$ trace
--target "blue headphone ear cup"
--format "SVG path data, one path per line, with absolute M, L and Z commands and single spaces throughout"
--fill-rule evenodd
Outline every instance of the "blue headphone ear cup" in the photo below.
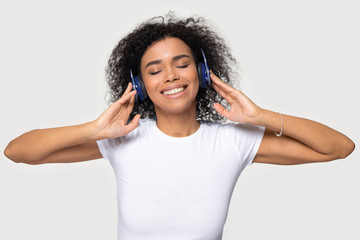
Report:
M 206 84 L 205 86 L 203 79 L 204 81 L 203 74 L 202 65 L 203 65 L 200 61 L 197 65 L 197 69 L 199 81 L 199 86 L 202 88 L 206 88 Z
M 211 85 L 209 73 L 208 69 L 204 63 L 200 62 L 199 61 L 197 68 L 199 80 L 199 86 L 202 88 L 206 88 Z
M 134 77 L 131 68 L 130 71 L 130 75 L 132 83 L 133 89 L 134 90 L 138 91 L 137 92 L 135 96 L 137 101 L 140 97 L 140 100 L 143 100 L 148 96 L 144 85 L 140 75 Z
M 137 76 L 139 86 L 140 86 L 141 91 L 141 95 L 143 95 L 139 98 L 142 100 L 146 99 L 148 96 L 145 86 L 140 75 Z
M 200 84 L 200 87 L 205 88 L 206 88 L 209 86 L 211 86 L 211 82 L 209 69 L 205 55 L 202 49 L 200 49 L 203 57 L 203 61 L 199 61 L 198 66 L 198 72 Z
M 202 70 L 202 80 L 204 87 L 205 88 L 211 85 L 210 75 L 208 66 L 206 64 L 202 63 L 201 62 Z

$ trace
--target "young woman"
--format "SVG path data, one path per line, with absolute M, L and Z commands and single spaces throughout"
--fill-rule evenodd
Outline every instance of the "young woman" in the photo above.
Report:
M 195 239 L 218 240 L 222 238 L 222 233 L 232 192 L 239 175 L 246 166 L 254 162 L 278 164 L 297 164 L 329 161 L 346 157 L 354 150 L 354 143 L 341 133 L 314 121 L 270 111 L 259 107 L 240 91 L 230 86 L 233 82 L 231 66 L 235 61 L 223 40 L 199 19 L 179 20 L 171 17 L 166 20 L 162 18 L 152 19 L 138 27 L 119 42 L 110 57 L 107 72 L 112 104 L 98 119 L 80 125 L 30 131 L 11 141 L 5 151 L 6 156 L 16 162 L 35 164 L 83 161 L 105 157 L 109 160 L 115 172 L 118 191 L 118 239 L 124 240 L 151 239 Z

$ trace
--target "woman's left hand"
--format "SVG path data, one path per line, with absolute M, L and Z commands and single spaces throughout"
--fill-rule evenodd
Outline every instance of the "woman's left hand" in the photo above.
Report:
M 259 115 L 262 109 L 253 102 L 245 95 L 241 91 L 231 87 L 224 82 L 219 78 L 210 70 L 210 75 L 212 82 L 213 87 L 221 96 L 225 98 L 232 108 L 229 110 L 225 109 L 223 106 L 218 103 L 214 103 L 214 107 L 217 112 L 225 117 L 231 121 L 240 123 L 245 124 L 256 124 L 256 119 Z

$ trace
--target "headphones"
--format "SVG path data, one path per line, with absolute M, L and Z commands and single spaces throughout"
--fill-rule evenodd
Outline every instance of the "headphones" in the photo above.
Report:
M 206 88 L 211 85 L 211 82 L 209 69 L 205 55 L 202 49 L 200 48 L 203 57 L 202 61 L 199 61 L 197 65 L 197 69 L 199 81 L 199 86 L 202 88 Z M 130 75 L 132 83 L 133 89 L 133 90 L 137 90 L 136 96 L 136 100 L 140 99 L 141 100 L 145 100 L 148 96 L 148 95 L 146 91 L 145 86 L 141 78 L 140 74 L 134 77 L 131 68 L 130 71 Z

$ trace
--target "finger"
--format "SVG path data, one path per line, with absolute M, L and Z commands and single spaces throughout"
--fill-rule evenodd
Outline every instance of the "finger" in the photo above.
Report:
M 233 103 L 233 97 L 232 99 L 230 95 L 225 92 L 216 85 L 213 85 L 213 88 L 224 98 L 231 104 Z
M 129 106 L 131 97 L 134 97 L 136 93 L 136 91 L 133 91 L 128 94 L 124 96 L 117 101 L 111 106 L 113 110 L 112 111 L 113 121 L 116 121 L 120 119 L 123 119 L 125 115 L 123 114 L 126 114 L 126 122 L 131 112 L 131 110 L 129 111 L 127 110 Z M 132 107 L 131 108 L 132 110 Z
M 132 92 L 122 98 L 121 101 L 118 102 L 118 110 L 115 116 L 114 117 L 114 121 L 116 121 L 122 119 L 126 122 L 130 115 L 132 111 L 134 105 L 135 97 L 135 93 L 133 90 Z
M 244 97 L 247 98 L 243 92 L 230 86 L 217 77 L 213 74 L 214 78 L 218 78 L 214 81 L 212 81 L 212 85 L 215 90 L 230 103 L 230 101 L 234 101 L 236 99 L 243 99 Z
M 229 119 L 230 113 L 230 112 L 223 107 L 223 106 L 218 103 L 214 103 L 214 107 L 217 112 L 221 115 Z
M 218 86 L 213 83 L 212 85 L 213 87 L 216 91 L 217 92 L 223 97 L 225 98 L 227 94 Z
M 136 90 L 134 90 L 130 92 L 125 95 L 125 93 L 118 101 L 119 104 L 124 104 L 131 99 L 131 97 L 136 95 Z
M 134 95 L 130 98 L 129 105 L 127 106 L 128 110 L 129 115 L 130 114 L 134 106 L 135 100 L 135 95 Z
M 133 83 L 129 82 L 127 87 L 123 95 L 125 95 L 129 93 L 130 91 L 131 93 L 132 88 L 132 84 Z
M 132 89 L 132 85 L 131 82 L 129 82 L 124 92 L 117 101 L 118 102 L 125 96 L 130 93 Z
M 106 119 L 112 118 L 117 115 L 118 115 L 121 109 L 122 104 L 119 104 L 120 99 L 110 105 L 102 114 L 100 117 L 102 117 Z
M 233 88 L 224 82 L 218 77 L 210 70 L 210 75 L 211 79 L 214 84 L 215 85 L 222 89 L 223 89 L 223 91 L 230 93 L 234 91 L 235 91 L 237 90 Z
M 127 126 L 126 124 L 126 129 L 127 133 L 131 132 L 132 131 L 136 128 L 138 127 L 140 118 L 142 116 L 139 114 L 137 114 Z

